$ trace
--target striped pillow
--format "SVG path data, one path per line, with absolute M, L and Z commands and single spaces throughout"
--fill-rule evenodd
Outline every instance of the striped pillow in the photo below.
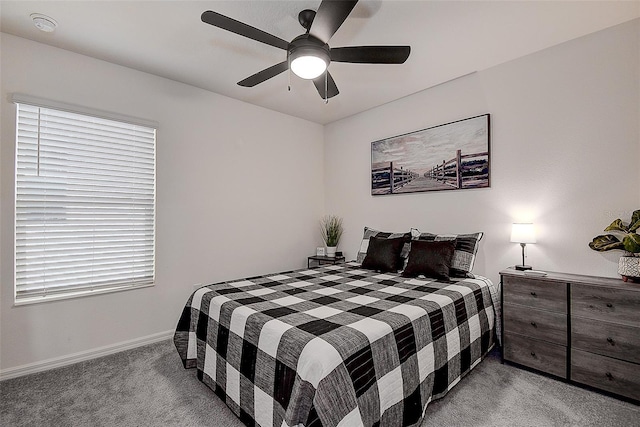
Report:
M 440 235 L 429 233 L 415 233 L 416 229 L 412 229 L 414 240 L 435 241 L 451 241 L 455 240 L 455 249 L 450 270 L 450 277 L 475 277 L 471 273 L 474 265 L 479 243 L 483 236 L 483 232 L 468 234 L 446 234 Z
M 410 247 L 411 232 L 401 233 L 392 233 L 379 231 L 368 227 L 364 227 L 364 233 L 360 248 L 356 260 L 358 263 L 362 263 L 367 253 L 370 238 L 375 236 L 377 238 L 396 238 L 403 237 L 406 239 L 406 243 L 404 244 L 400 255 L 404 262 L 408 255 Z

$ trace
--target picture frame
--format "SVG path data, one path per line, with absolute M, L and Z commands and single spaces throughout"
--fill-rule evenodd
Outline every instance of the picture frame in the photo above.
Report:
M 316 256 L 326 256 L 326 252 L 325 247 L 317 247 L 316 250 Z
M 371 196 L 449 190 L 458 190 L 490 187 L 490 113 L 464 119 L 377 141 L 371 142 Z

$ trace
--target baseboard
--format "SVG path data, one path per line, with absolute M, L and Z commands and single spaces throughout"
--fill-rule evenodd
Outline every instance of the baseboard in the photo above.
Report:
M 72 354 L 23 365 L 2 370 L 0 370 L 0 381 L 13 378 L 57 368 L 81 362 L 112 354 L 150 344 L 168 339 L 173 336 L 174 331 L 170 330 L 114 344 Z

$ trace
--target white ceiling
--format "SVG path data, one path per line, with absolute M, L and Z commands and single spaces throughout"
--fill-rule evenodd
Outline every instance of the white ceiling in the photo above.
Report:
M 411 55 L 404 65 L 376 65 L 333 63 L 329 67 L 341 93 L 325 105 L 311 82 L 291 76 L 291 92 L 287 91 L 288 73 L 284 73 L 253 88 L 240 87 L 236 83 L 252 74 L 286 59 L 285 51 L 225 31 L 200 22 L 200 14 L 206 10 L 213 10 L 288 40 L 304 32 L 297 20 L 298 12 L 306 8 L 317 9 L 321 0 L 277 1 L 2 1 L 0 5 L 0 30 L 4 32 L 164 77 L 284 113 L 324 124 L 352 115 L 475 71 L 479 71 L 515 58 L 639 17 L 640 1 L 497 1 L 419 1 L 361 0 L 329 43 L 332 47 L 366 45 L 412 45 Z M 31 12 L 45 14 L 55 19 L 60 27 L 53 33 L 44 33 L 35 28 L 30 17 Z

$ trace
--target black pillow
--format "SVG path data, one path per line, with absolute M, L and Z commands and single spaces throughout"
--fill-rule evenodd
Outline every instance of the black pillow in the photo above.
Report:
M 396 272 L 402 268 L 403 262 L 401 255 L 403 245 L 409 240 L 405 237 L 391 238 L 378 238 L 373 236 L 369 239 L 369 243 L 366 255 L 362 263 L 361 268 L 384 272 Z
M 416 277 L 423 274 L 426 277 L 444 280 L 449 280 L 450 269 L 452 262 L 455 249 L 455 241 L 427 241 L 415 240 L 411 242 L 411 248 L 409 253 L 407 265 L 402 274 L 404 277 Z

